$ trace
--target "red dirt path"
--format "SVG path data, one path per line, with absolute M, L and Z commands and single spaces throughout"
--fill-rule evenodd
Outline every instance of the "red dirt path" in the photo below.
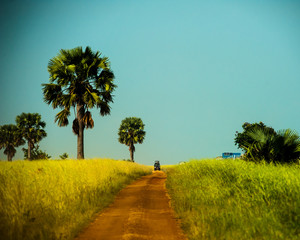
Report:
M 75 240 L 151 240 L 186 240 L 186 239 L 181 230 L 178 222 L 174 217 L 173 211 L 170 207 L 165 187 L 166 174 L 161 171 L 156 171 L 150 175 L 143 177 L 125 188 L 118 195 L 112 205 L 96 217 L 95 221 L 88 226 Z

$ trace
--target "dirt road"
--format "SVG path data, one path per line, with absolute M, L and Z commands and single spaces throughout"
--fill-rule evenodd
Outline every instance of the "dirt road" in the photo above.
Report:
M 95 221 L 78 236 L 75 240 L 151 240 L 186 240 L 179 226 L 178 222 L 174 217 L 173 213 L 169 205 L 169 200 L 166 194 L 165 184 L 166 174 L 161 171 L 156 171 L 150 175 L 143 177 L 132 184 L 123 189 L 116 198 L 114 203 L 97 217 Z

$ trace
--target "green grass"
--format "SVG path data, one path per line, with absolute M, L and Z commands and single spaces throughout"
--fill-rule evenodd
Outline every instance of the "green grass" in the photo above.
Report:
M 181 220 L 183 228 L 190 240 L 211 239 L 236 239 L 241 240 L 258 239 L 262 240 L 291 239 L 300 239 L 300 169 L 299 165 L 292 165 L 288 166 L 247 163 L 241 160 L 195 160 L 188 163 L 169 169 L 167 180 L 167 188 L 172 199 L 172 205 Z
M 111 160 L 98 159 L 96 160 L 74 160 L 52 161 L 26 161 L 0 162 L 0 239 L 10 240 L 29 239 L 72 239 L 82 227 L 86 225 L 96 212 L 98 212 L 111 203 L 118 191 L 133 180 L 143 175 L 150 173 L 152 168 L 128 162 Z

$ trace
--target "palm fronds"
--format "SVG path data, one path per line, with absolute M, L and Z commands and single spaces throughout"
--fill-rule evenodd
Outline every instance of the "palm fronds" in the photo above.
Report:
M 70 50 L 61 49 L 58 55 L 50 60 L 48 64 L 48 70 L 50 74 L 50 84 L 43 84 L 44 101 L 48 104 L 52 104 L 53 109 L 59 107 L 65 109 L 75 108 L 78 103 L 83 104 L 86 110 L 96 107 L 100 109 L 100 113 L 102 116 L 110 114 L 110 108 L 109 104 L 113 102 L 113 97 L 112 93 L 117 86 L 113 83 L 114 75 L 109 67 L 110 63 L 108 57 L 101 57 L 101 52 L 93 52 L 90 47 L 86 47 L 84 51 L 81 46 Z M 61 112 L 57 115 L 56 120 L 60 126 L 66 126 L 65 114 Z M 92 127 L 94 125 L 89 123 L 88 127 Z M 60 121 L 57 119 L 63 119 Z
M 289 129 L 283 130 L 276 132 L 272 131 L 267 128 L 255 128 L 248 132 L 247 135 L 251 141 L 246 141 L 242 144 L 244 145 L 246 150 L 246 159 L 253 161 L 258 161 L 263 160 L 267 162 L 282 163 L 288 163 L 297 161 L 300 157 L 300 140 L 299 136 L 296 132 Z

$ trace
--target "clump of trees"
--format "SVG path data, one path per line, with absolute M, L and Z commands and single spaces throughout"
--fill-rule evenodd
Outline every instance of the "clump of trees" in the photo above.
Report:
M 263 122 L 250 124 L 251 123 L 244 123 L 242 127 L 243 127 L 243 133 L 236 132 L 235 140 L 235 144 L 241 149 L 245 151 L 244 159 L 250 161 L 258 162 L 263 161 L 270 163 L 293 163 L 299 161 L 300 155 L 300 139 L 298 134 L 294 131 L 290 129 L 276 131 L 271 127 L 266 126 Z
M 44 129 L 47 124 L 41 120 L 41 115 L 37 113 L 22 113 L 16 117 L 16 125 L 11 124 L 0 126 L 0 149 L 4 148 L 4 152 L 7 156 L 8 161 L 11 161 L 14 156 L 16 152 L 16 148 L 23 145 L 27 142 L 29 148 L 23 148 L 24 154 L 24 158 L 29 160 L 50 158 L 51 157 L 44 152 L 39 149 L 38 143 L 47 135 Z
M 55 120 L 61 128 L 69 124 L 68 118 L 71 113 L 71 109 L 74 108 L 75 116 L 72 125 L 73 132 L 77 137 L 77 159 L 84 159 L 84 128 L 94 128 L 94 123 L 90 109 L 95 107 L 99 109 L 102 116 L 110 114 L 110 105 L 113 101 L 113 97 L 112 93 L 116 87 L 114 83 L 114 75 L 110 68 L 110 63 L 107 57 L 102 57 L 100 52 L 93 52 L 89 46 L 84 51 L 81 46 L 68 50 L 61 49 L 57 56 L 50 60 L 48 66 L 48 71 L 50 75 L 50 83 L 42 84 L 43 88 L 44 100 L 47 104 L 51 104 L 54 109 L 61 108 L 62 110 L 56 115 Z
M 142 144 L 145 137 L 146 132 L 144 130 L 144 126 L 145 126 L 140 118 L 134 117 L 129 117 L 122 120 L 118 133 L 119 137 L 119 142 L 128 146 L 129 147 L 130 155 L 130 159 L 133 163 L 134 161 L 134 156 L 135 148 L 134 144 L 138 143 Z

